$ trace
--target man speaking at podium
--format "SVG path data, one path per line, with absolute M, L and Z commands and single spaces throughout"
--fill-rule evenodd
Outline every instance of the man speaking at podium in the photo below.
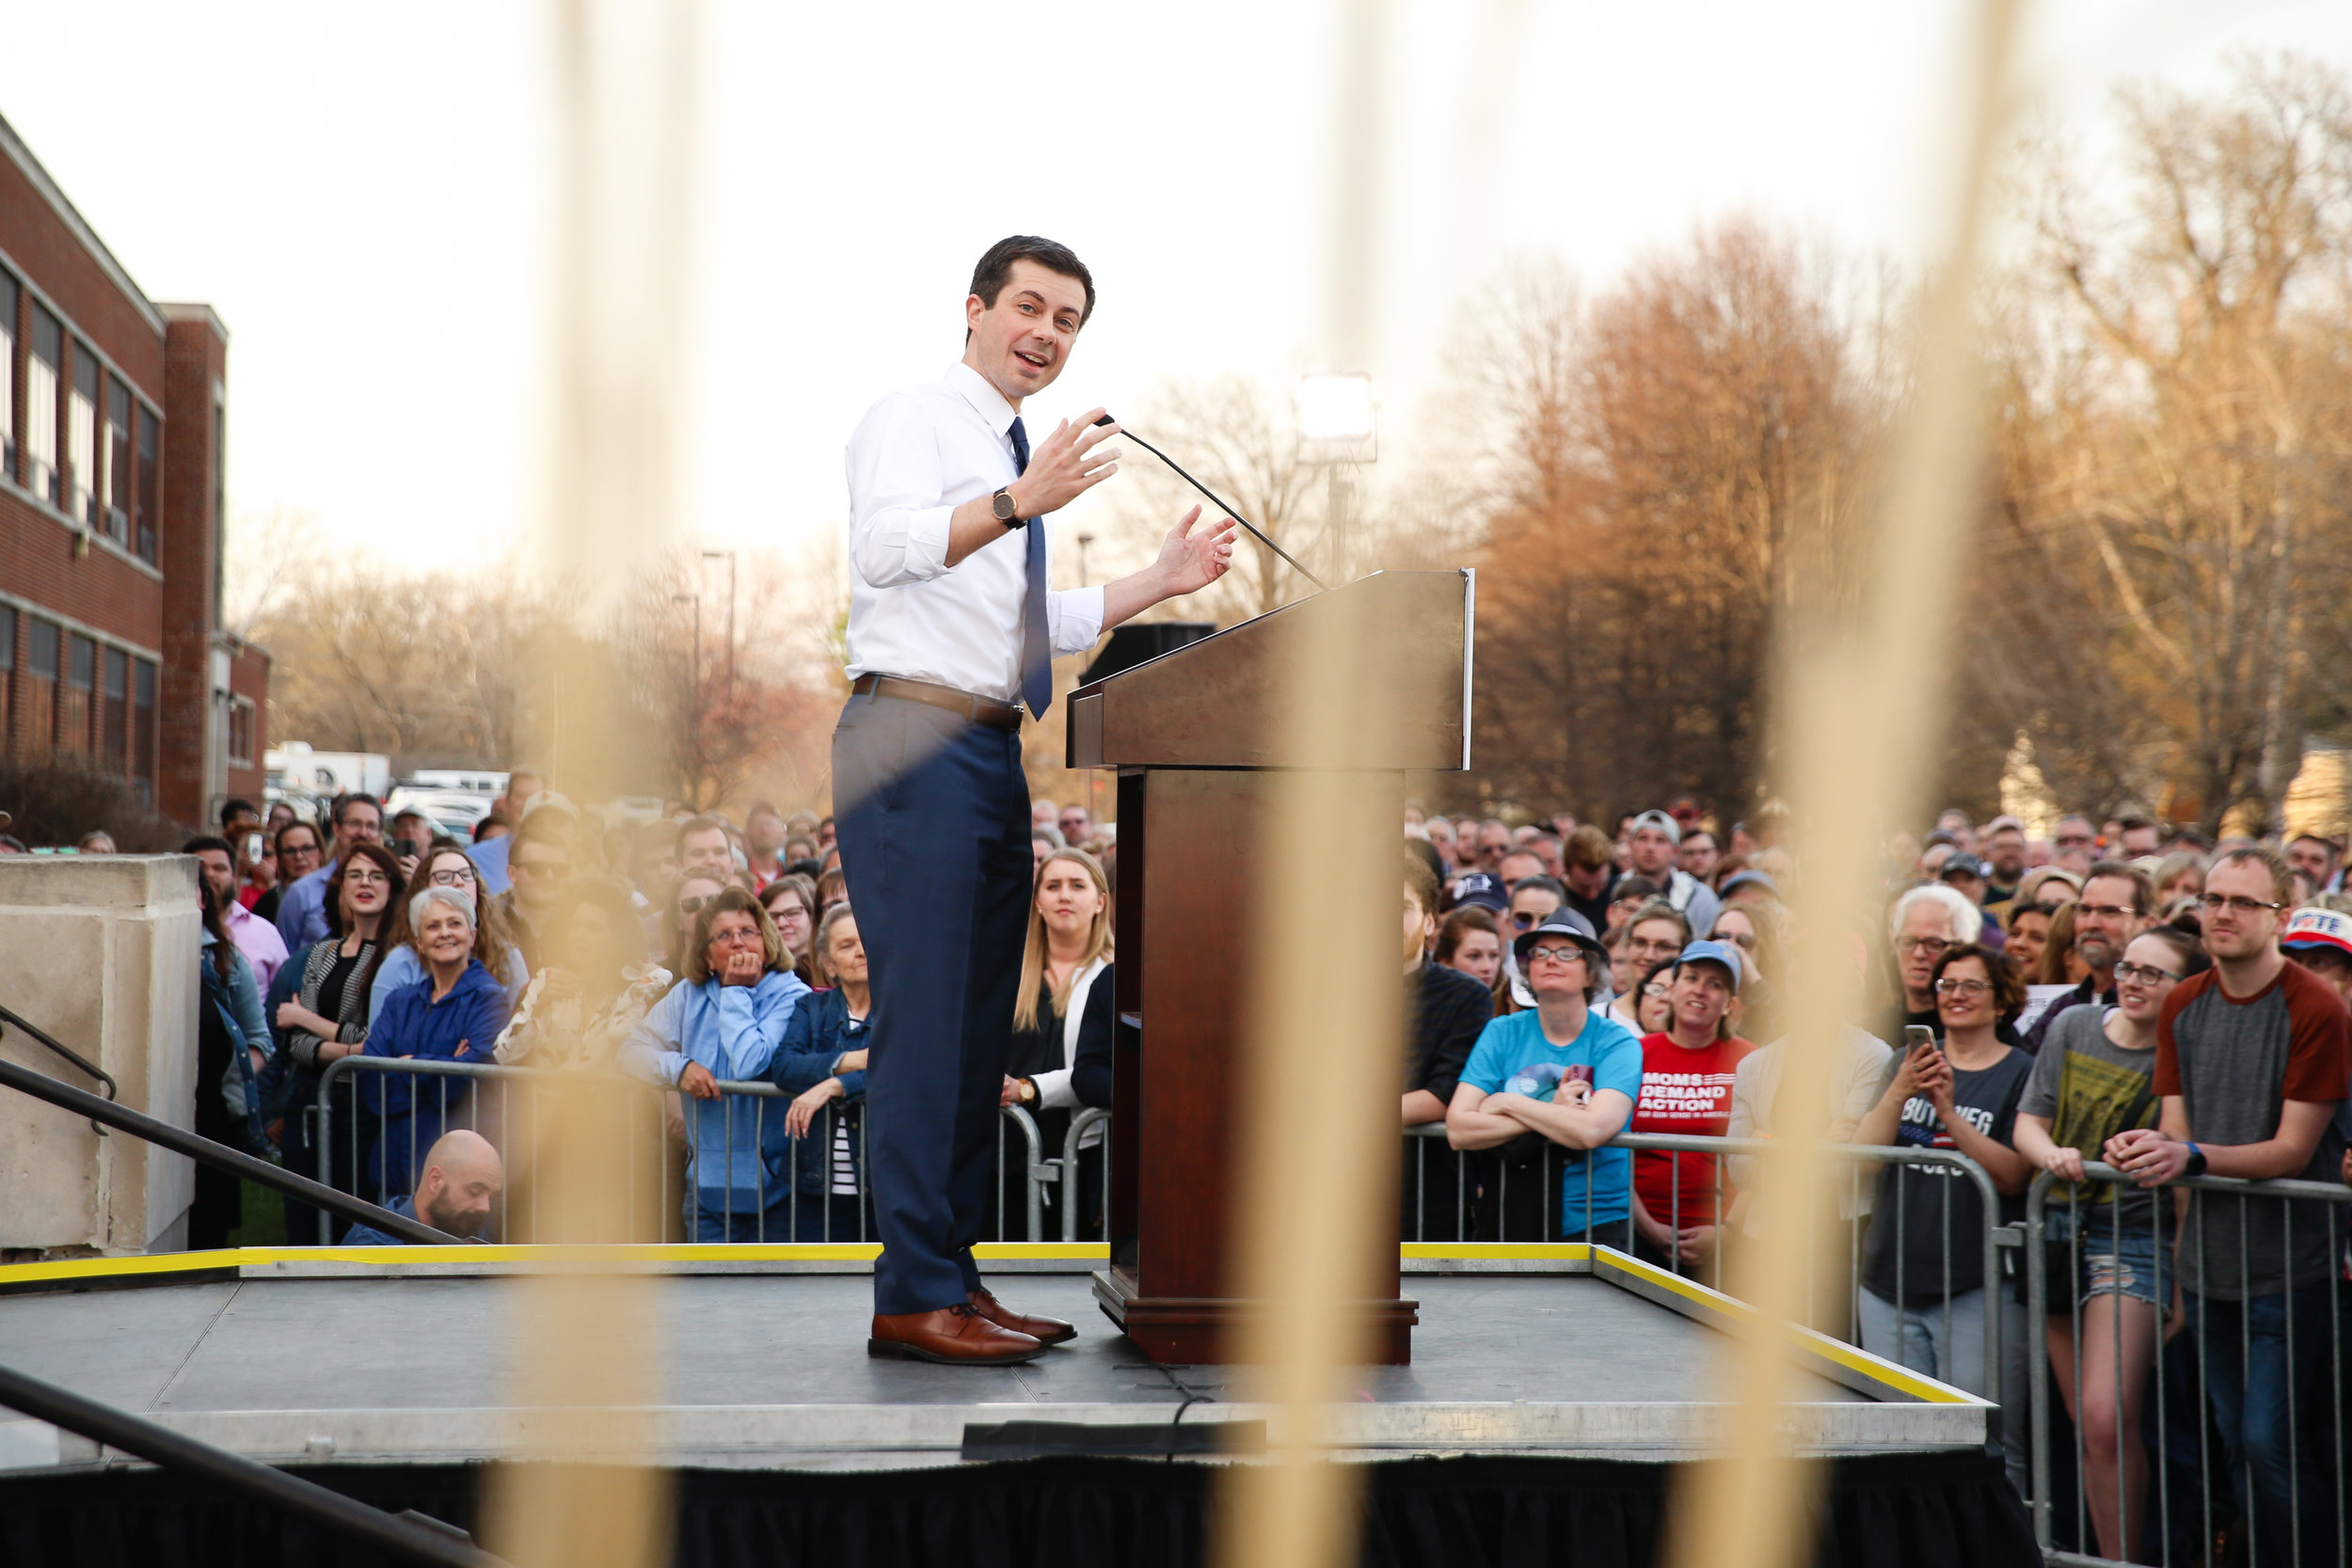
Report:
M 1032 444 L 1019 410 L 1059 375 L 1095 303 L 1090 273 L 1065 245 L 1018 235 L 993 245 L 977 262 L 964 306 L 967 334 L 962 359 L 938 381 L 892 392 L 868 410 L 847 446 L 852 577 L 848 639 L 850 694 L 834 738 L 834 789 L 843 867 L 871 966 L 874 1023 L 866 1087 L 868 1170 L 881 1241 L 869 1354 L 993 1366 L 1030 1360 L 1076 1333 L 1071 1324 L 1011 1311 L 983 1287 L 971 1252 L 989 1196 L 998 1113 L 1012 1088 L 1005 1074 L 1033 872 L 1028 796 L 1019 738 L 1023 705 L 1041 718 L 1052 702 L 1051 657 L 1087 650 L 1105 628 L 1222 577 L 1232 562 L 1232 523 L 1195 531 L 1199 507 L 1184 515 L 1150 567 L 1104 587 L 1048 590 L 1048 515 L 1117 471 L 1099 407 Z

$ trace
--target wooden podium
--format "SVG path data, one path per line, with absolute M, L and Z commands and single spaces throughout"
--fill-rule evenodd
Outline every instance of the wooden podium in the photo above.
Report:
M 1401 820 L 1405 770 L 1457 770 L 1468 767 L 1473 577 L 1464 572 L 1381 572 L 1231 627 L 1078 689 L 1068 706 L 1068 766 L 1118 769 L 1117 1031 L 1110 1183 L 1111 1268 L 1093 1276 L 1101 1307 L 1155 1363 L 1207 1364 L 1228 1359 L 1224 1330 L 1249 1308 L 1228 1283 L 1235 1249 L 1230 1203 L 1242 1068 L 1237 1061 L 1252 902 L 1270 772 L 1304 764 L 1295 737 L 1270 721 L 1271 694 L 1321 629 L 1329 634 L 1338 615 L 1362 610 L 1381 631 L 1367 690 L 1382 705 L 1376 753 L 1347 758 L 1349 771 L 1392 774 Z M 1399 1295 L 1397 1204 L 1384 1204 L 1380 1295 L 1363 1306 L 1375 1321 L 1375 1359 L 1407 1364 L 1417 1304 Z

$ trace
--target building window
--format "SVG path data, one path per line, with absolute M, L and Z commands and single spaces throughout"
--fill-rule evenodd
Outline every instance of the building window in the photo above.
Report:
M 108 377 L 106 420 L 101 454 L 101 498 L 107 536 L 126 550 L 132 546 L 131 515 L 133 508 L 133 399 L 129 388 L 119 378 Z
M 135 658 L 133 664 L 132 742 L 132 773 L 142 799 L 152 801 L 155 772 L 157 737 L 156 715 L 157 668 L 151 661 Z
M 17 356 L 19 288 L 14 278 L 0 271 L 0 475 L 13 483 L 19 480 L 15 391 Z M 4 748 L 5 735 L 0 735 L 0 748 Z
M 158 563 L 160 420 L 154 413 L 143 406 L 137 410 L 136 554 L 151 565 Z
M 72 501 L 65 509 L 75 520 L 93 530 L 101 523 L 97 484 L 99 477 L 97 432 L 100 368 L 93 352 L 77 341 L 74 345 L 74 359 L 68 419 L 68 461 Z
M 93 640 L 69 632 L 66 678 L 57 718 L 57 749 L 63 754 L 87 757 L 92 752 L 92 731 L 98 649 Z
M 129 772 L 130 724 L 128 655 L 120 650 L 109 648 L 103 650 L 103 683 L 101 720 L 102 745 L 101 752 L 104 772 L 120 778 Z
M 257 713 L 256 705 L 251 699 L 244 696 L 232 696 L 230 705 L 228 727 L 228 760 L 230 767 L 250 769 L 254 765 L 255 738 Z
M 16 661 L 17 611 L 12 607 L 0 604 L 0 761 L 13 755 L 15 738 L 14 679 Z
M 25 404 L 24 435 L 26 488 L 54 505 L 59 504 L 57 464 L 58 391 L 63 352 L 62 324 L 37 303 L 32 306 L 29 350 L 25 369 Z
M 60 628 L 52 623 L 34 618 L 29 621 L 26 669 L 23 685 L 24 712 L 19 732 L 27 761 L 45 762 L 53 753 L 56 741 L 60 645 Z

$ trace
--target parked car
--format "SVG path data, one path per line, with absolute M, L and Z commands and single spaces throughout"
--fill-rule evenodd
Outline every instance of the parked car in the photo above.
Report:
M 461 840 L 470 841 L 475 825 L 490 813 L 494 795 L 469 791 L 418 787 L 403 784 L 393 787 L 385 802 L 387 817 L 410 809 L 421 812 L 438 830 Z

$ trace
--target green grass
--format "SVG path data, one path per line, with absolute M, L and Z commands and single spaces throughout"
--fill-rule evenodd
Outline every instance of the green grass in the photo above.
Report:
M 282 1246 L 288 1244 L 283 1198 L 278 1193 L 250 1181 L 241 1183 L 242 1204 L 240 1226 L 230 1233 L 227 1243 L 232 1246 Z

